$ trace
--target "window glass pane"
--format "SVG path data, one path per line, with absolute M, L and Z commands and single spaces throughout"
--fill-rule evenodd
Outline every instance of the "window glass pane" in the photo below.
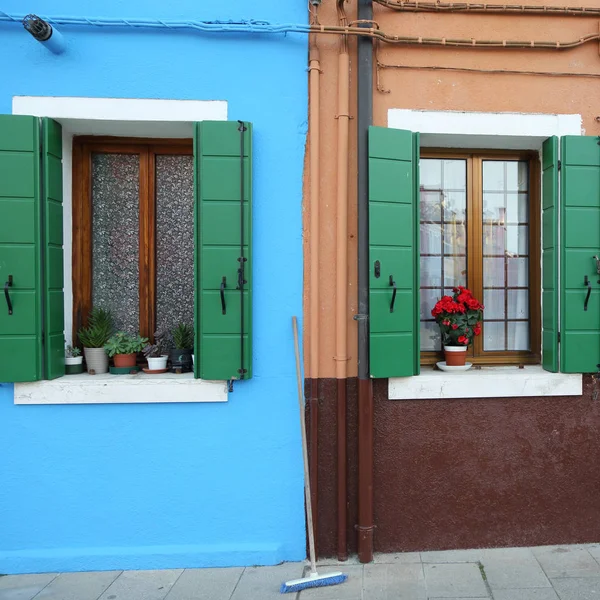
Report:
M 495 319 L 504 320 L 506 313 L 506 291 L 502 289 L 500 290 L 485 289 L 484 292 L 484 307 L 485 305 L 484 315 L 486 319 L 494 320 Z
M 506 187 L 507 191 L 528 191 L 528 163 L 524 161 L 506 161 L 504 163 L 506 170 Z
M 139 155 L 92 153 L 92 298 L 93 306 L 111 310 L 113 314 L 116 329 L 125 331 L 133 334 L 139 332 Z
M 420 178 L 420 186 L 422 190 L 440 190 L 442 187 L 442 178 L 441 161 L 434 159 L 421 159 L 419 164 Z
M 505 326 L 504 322 L 484 322 L 483 327 L 483 331 L 484 351 L 505 351 Z
M 420 249 L 421 255 L 426 255 L 430 254 L 441 255 L 442 226 L 438 223 L 425 223 L 421 222 L 420 227 Z
M 448 223 L 444 225 L 444 254 L 449 255 L 456 254 L 465 256 L 466 252 L 466 228 L 465 224 Z
M 444 266 L 444 275 L 443 279 L 445 287 L 456 287 L 460 285 L 466 285 L 467 272 L 466 269 L 466 257 L 452 257 L 450 258 L 444 258 L 443 262 Z
M 422 321 L 420 327 L 420 335 L 421 351 L 441 351 L 441 333 L 438 324 L 434 321 Z
M 508 284 L 509 287 L 528 287 L 528 258 L 509 258 L 505 261 L 507 262 Z
M 458 160 L 444 160 L 442 165 L 443 175 L 443 189 L 446 191 L 466 191 L 466 171 L 464 161 Z
M 421 287 L 428 287 L 436 289 L 441 289 L 442 285 L 442 267 L 441 269 L 442 261 L 440 257 L 421 257 L 420 262 L 420 278 Z
M 505 276 L 505 258 L 483 258 L 484 284 L 484 288 L 494 287 L 495 288 L 504 288 L 506 279 Z
M 156 155 L 156 317 L 157 329 L 167 331 L 169 336 L 176 325 L 181 322 L 191 325 L 194 323 L 194 226 L 193 157 L 185 155 Z
M 529 324 L 526 322 L 511 322 L 509 321 L 507 325 L 507 350 L 518 351 L 526 351 L 530 350 L 529 329 Z
M 420 205 L 421 257 L 421 350 L 440 350 L 440 338 L 437 324 L 432 320 L 431 311 L 435 303 L 445 293 L 452 293 L 451 288 L 458 285 L 466 285 L 467 280 L 466 267 L 466 238 L 467 234 L 466 213 L 466 160 L 421 159 L 421 201 Z
M 505 228 L 501 225 L 483 225 L 483 251 L 485 256 L 498 256 L 503 257 L 505 250 Z
M 508 290 L 507 302 L 508 314 L 508 319 L 527 319 L 529 316 L 529 290 Z

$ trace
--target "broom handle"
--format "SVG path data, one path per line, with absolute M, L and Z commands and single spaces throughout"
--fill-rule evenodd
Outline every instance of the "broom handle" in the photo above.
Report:
M 302 387 L 302 380 L 300 362 L 300 356 L 298 334 L 297 318 L 293 315 L 292 320 L 294 338 L 297 382 L 302 444 L 304 475 L 304 483 L 307 523 L 309 546 L 309 553 L 311 574 L 317 572 L 316 565 L 315 546 L 312 508 L 308 459 L 304 407 L 304 397 Z

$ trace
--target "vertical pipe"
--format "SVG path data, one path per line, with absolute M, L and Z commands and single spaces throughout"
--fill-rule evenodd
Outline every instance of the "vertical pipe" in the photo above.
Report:
M 358 80 L 357 141 L 358 169 L 357 189 L 358 195 L 358 324 L 358 525 L 358 552 L 360 563 L 371 562 L 373 557 L 373 396 L 372 383 L 369 376 L 369 298 L 368 175 L 368 128 L 372 124 L 373 106 L 373 51 L 371 39 L 362 36 L 357 39 L 358 49 L 357 62 Z M 372 0 L 358 0 L 358 20 L 372 20 L 373 14 Z
M 337 388 L 337 479 L 338 547 L 337 551 L 339 560 L 347 560 L 347 452 L 346 441 L 347 387 L 347 299 L 348 277 L 348 250 L 347 243 L 348 221 L 348 172 L 349 104 L 349 77 L 350 63 L 347 39 L 344 35 L 341 41 L 341 47 L 338 59 L 337 154 L 337 219 L 336 242 L 336 370 Z M 341 8 L 342 21 L 346 20 Z
M 310 166 L 310 317 L 310 356 L 309 360 L 310 384 L 309 417 L 310 443 L 311 448 L 310 457 L 311 498 L 314 515 L 313 521 L 315 537 L 317 541 L 318 523 L 318 388 L 319 366 L 319 222 L 320 159 L 319 151 L 320 143 L 320 129 L 319 125 L 320 115 L 320 58 L 314 34 L 310 43 L 309 58 L 309 74 L 310 96 L 309 104 Z

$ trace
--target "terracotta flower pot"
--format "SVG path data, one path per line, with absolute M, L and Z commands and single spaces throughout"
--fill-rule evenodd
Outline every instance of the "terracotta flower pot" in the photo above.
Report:
M 136 367 L 136 353 L 131 353 L 129 354 L 115 354 L 113 358 L 114 362 L 114 366 L 118 368 L 127 367 Z
M 466 356 L 467 346 L 444 346 L 445 357 L 447 366 L 465 366 L 466 362 Z

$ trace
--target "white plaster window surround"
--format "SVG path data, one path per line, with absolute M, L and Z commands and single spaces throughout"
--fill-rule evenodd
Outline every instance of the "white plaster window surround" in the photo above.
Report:
M 581 114 L 493 113 L 450 111 L 435 111 L 404 109 L 388 109 L 388 127 L 419 132 L 421 147 L 506 149 L 517 150 L 521 149 L 540 150 L 545 139 L 552 136 L 583 135 Z M 522 367 L 492 367 L 474 368 L 466 372 L 450 373 L 435 370 L 430 367 L 422 367 L 420 376 L 401 378 L 390 378 L 388 382 L 388 396 L 390 400 L 461 398 L 474 398 L 568 396 L 582 394 L 582 374 L 547 373 L 540 365 Z
M 543 370 L 540 364 L 521 368 L 514 366 L 473 368 L 469 371 L 450 373 L 435 370 L 431 367 L 422 367 L 420 376 L 389 379 L 388 396 L 390 400 L 485 398 L 513 397 L 576 396 L 582 395 L 582 375 L 578 374 L 551 373 Z
M 166 373 L 161 375 L 134 374 L 130 375 L 90 375 L 84 374 L 61 377 L 55 380 L 15 384 L 14 404 L 109 404 L 132 403 L 171 403 L 226 402 L 228 398 L 227 382 L 217 382 L 194 379 L 192 373 L 178 375 Z
M 76 135 L 94 135 L 159 138 L 192 138 L 194 123 L 205 120 L 227 120 L 228 105 L 225 101 L 70 97 L 13 96 L 12 114 L 53 118 L 61 124 L 63 140 L 63 221 L 65 338 L 67 344 L 71 343 L 73 299 L 72 288 L 72 138 Z M 66 404 L 188 402 L 227 402 L 226 382 L 195 380 L 192 375 L 89 375 L 66 376 L 52 381 L 41 381 L 33 383 L 15 384 L 15 404 Z

